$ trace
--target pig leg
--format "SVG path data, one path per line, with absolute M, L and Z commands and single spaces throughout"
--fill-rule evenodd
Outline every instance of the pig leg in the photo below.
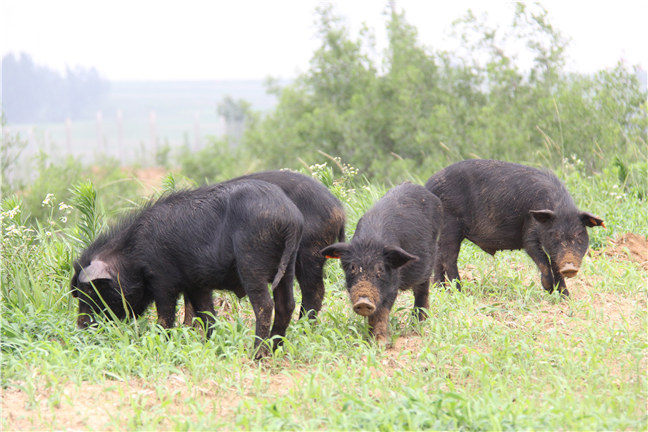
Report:
M 553 262 L 551 268 L 552 272 L 554 281 L 554 286 L 557 286 L 559 292 L 565 297 L 569 297 L 569 293 L 566 287 L 566 283 L 557 266 Z
M 429 307 L 429 281 L 425 282 L 413 288 L 414 298 L 414 316 L 420 321 L 424 321 L 428 315 L 426 311 Z
M 260 359 L 268 354 L 267 347 L 263 346 L 259 346 L 268 339 L 270 332 L 270 326 L 272 321 L 273 307 L 273 302 L 268 291 L 267 287 L 264 283 L 253 290 L 254 292 L 248 294 L 255 314 L 256 322 L 255 333 L 254 350 L 256 353 L 255 358 Z
M 215 322 L 216 311 L 214 310 L 212 294 L 211 290 L 201 290 L 196 292 L 192 292 L 188 296 L 185 292 L 185 301 L 189 300 L 188 303 L 192 311 L 195 312 L 195 316 L 200 319 L 205 330 L 205 335 L 206 339 L 210 338 L 213 332 L 213 325 Z
M 321 309 L 325 291 L 323 280 L 323 267 L 326 260 L 310 256 L 299 254 L 296 265 L 296 277 L 299 283 L 302 295 L 302 300 L 299 317 L 307 316 L 312 319 L 315 319 L 317 314 Z
M 293 293 L 293 285 L 294 275 L 286 273 L 273 292 L 274 302 L 274 321 L 271 332 L 271 337 L 276 336 L 285 336 L 287 328 L 292 317 L 292 314 L 295 308 L 295 303 Z M 275 349 L 282 344 L 282 339 L 278 338 L 273 341 L 273 349 Z
M 446 284 L 446 275 L 441 257 L 437 253 L 437 256 L 435 257 L 433 281 L 434 285 L 439 287 Z
M 377 310 L 368 318 L 369 329 L 371 334 L 379 345 L 386 346 L 389 338 L 389 313 L 395 300 L 397 293 L 395 293 L 385 299 L 382 304 L 378 306 Z
M 385 307 L 381 306 L 370 316 L 368 320 L 369 322 L 370 332 L 375 339 L 378 344 L 382 346 L 387 345 L 389 336 L 389 309 Z
M 261 275 L 265 272 L 259 269 L 247 267 L 244 269 L 239 268 L 239 277 L 252 305 L 256 320 L 255 332 L 254 351 L 256 352 L 255 359 L 260 359 L 268 354 L 267 347 L 261 345 L 269 338 L 274 307 L 272 298 L 269 293 L 267 281 L 268 277 L 260 277 L 254 275 Z
M 193 319 L 195 315 L 195 312 L 190 300 L 189 300 L 188 296 L 184 295 L 185 308 L 185 312 L 183 324 L 186 326 L 191 326 L 193 322 Z
M 444 283 L 444 274 L 449 281 L 456 280 L 457 291 L 461 291 L 460 279 L 457 265 L 457 261 L 463 236 L 461 235 L 462 229 L 458 221 L 446 221 L 443 228 L 441 235 L 438 242 L 437 255 L 435 267 L 435 282 L 440 284 Z
M 539 244 L 535 242 L 527 242 L 524 246 L 525 250 L 540 270 L 542 286 L 547 292 L 552 293 L 554 289 L 554 277 L 552 273 L 551 264 L 546 254 Z
M 175 316 L 177 300 L 177 295 L 170 295 L 162 290 L 160 290 L 154 294 L 154 300 L 156 307 L 158 318 L 158 324 L 162 327 L 166 329 L 172 328 L 175 323 Z

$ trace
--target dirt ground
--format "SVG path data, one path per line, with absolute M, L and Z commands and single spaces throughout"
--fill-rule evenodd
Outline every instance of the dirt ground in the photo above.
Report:
M 648 237 L 644 237 L 633 233 L 627 233 L 617 237 L 614 239 L 610 239 L 604 253 L 616 259 L 629 260 L 638 263 L 644 270 L 648 271 Z
M 160 188 L 163 177 L 166 175 L 167 171 L 165 168 L 159 167 L 152 167 L 148 168 L 141 168 L 134 171 L 133 174 L 142 187 L 144 196 L 148 196 L 156 190 Z

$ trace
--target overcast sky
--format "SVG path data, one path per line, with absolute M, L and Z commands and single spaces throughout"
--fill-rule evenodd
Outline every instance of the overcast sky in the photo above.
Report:
M 309 60 L 318 43 L 315 37 L 315 9 L 322 1 L 304 0 L 249 0 L 179 1 L 119 0 L 103 1 L 81 0 L 0 0 L 0 48 L 3 53 L 26 51 L 39 63 L 62 70 L 67 66 L 94 66 L 107 78 L 113 80 L 180 80 L 261 79 L 267 77 L 290 78 L 307 69 Z M 550 20 L 571 39 L 568 67 L 572 70 L 587 72 L 613 66 L 620 59 L 648 70 L 648 0 L 587 1 L 549 0 L 541 2 L 549 12 Z M 464 1 L 396 0 L 397 7 L 405 11 L 407 20 L 418 28 L 420 41 L 429 47 L 444 48 L 450 47 L 448 35 L 451 23 L 470 8 L 478 15 L 486 11 L 495 23 L 506 25 L 512 17 L 513 4 L 502 1 Z M 384 29 L 386 1 L 332 1 L 338 14 L 344 16 L 354 33 L 365 23 L 376 32 L 378 47 L 384 46 Z

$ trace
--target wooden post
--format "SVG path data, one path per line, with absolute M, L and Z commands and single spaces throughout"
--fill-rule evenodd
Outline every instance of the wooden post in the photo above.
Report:
M 53 148 L 50 131 L 48 128 L 46 128 L 43 135 L 44 143 L 43 142 L 43 147 L 48 154 L 51 155 L 53 154 Z
M 201 141 L 200 131 L 199 114 L 195 112 L 194 119 L 194 150 L 196 150 L 200 149 Z
M 151 144 L 150 153 L 151 153 L 155 156 L 157 149 L 156 123 L 156 116 L 155 111 L 151 111 L 149 116 L 150 130 L 150 136 Z
M 71 120 L 68 116 L 65 121 L 66 137 L 66 148 L 67 154 L 72 154 L 71 133 Z
M 99 152 L 103 152 L 103 119 L 103 115 L 101 110 L 99 110 L 96 115 L 97 125 L 97 149 Z
M 116 114 L 117 120 L 118 145 L 118 155 L 121 159 L 125 159 L 125 154 L 123 143 L 123 114 L 121 109 L 118 109 Z

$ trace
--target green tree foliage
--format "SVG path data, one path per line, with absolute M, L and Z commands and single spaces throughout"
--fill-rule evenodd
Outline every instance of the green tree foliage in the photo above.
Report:
M 248 173 L 253 171 L 259 167 L 259 162 L 252 157 L 246 150 L 240 147 L 233 147 L 228 140 L 223 140 L 214 138 L 210 138 L 205 147 L 197 151 L 191 151 L 187 148 L 179 153 L 178 161 L 182 172 L 184 175 L 198 184 L 222 181 Z
M 607 165 L 613 154 L 626 161 L 647 158 L 646 139 L 648 128 L 646 97 L 632 71 L 623 65 L 591 75 L 567 73 L 564 69 L 567 39 L 548 22 L 547 11 L 539 6 L 517 4 L 511 26 L 502 29 L 490 28 L 484 20 L 469 12 L 454 24 L 454 33 L 461 49 L 451 52 L 435 51 L 420 44 L 416 29 L 407 22 L 403 13 L 391 10 L 387 25 L 388 45 L 382 55 L 375 55 L 371 33 L 365 30 L 353 39 L 342 20 L 329 8 L 320 9 L 319 36 L 322 43 L 311 60 L 309 69 L 293 83 L 281 89 L 273 88 L 280 100 L 275 110 L 249 127 L 243 142 L 263 164 L 269 167 L 298 165 L 298 156 L 308 163 L 321 160 L 320 150 L 348 161 L 370 175 L 397 175 L 426 166 L 426 172 L 453 161 L 473 157 L 485 157 L 551 165 L 573 154 L 585 162 L 589 169 Z

